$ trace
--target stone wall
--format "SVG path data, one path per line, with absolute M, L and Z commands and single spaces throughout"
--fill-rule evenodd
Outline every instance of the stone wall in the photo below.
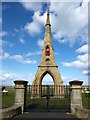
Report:
M 75 106 L 75 116 L 77 116 L 79 118 L 86 118 L 84 119 L 90 120 L 90 110 L 83 108 L 81 108 L 77 106 L 76 108 Z
M 17 106 L 11 106 L 13 107 L 6 108 L 1 110 L 0 112 L 2 112 L 2 116 L 1 120 L 3 120 L 7 118 L 13 118 L 13 117 L 22 113 L 22 111 L 21 107 Z

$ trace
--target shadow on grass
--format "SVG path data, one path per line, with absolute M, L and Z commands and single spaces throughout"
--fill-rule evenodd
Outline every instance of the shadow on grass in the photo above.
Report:
M 30 98 L 27 102 L 27 106 L 25 110 L 27 112 L 33 111 L 34 113 L 34 111 L 37 112 L 42 112 L 40 111 L 44 112 L 42 111 L 46 112 L 44 111 L 53 112 L 60 112 L 63 111 L 61 112 L 65 111 L 63 112 L 70 111 L 70 102 L 67 98 L 66 100 L 64 99 L 65 100 L 61 99 L 62 100 L 58 99 L 53 99 L 53 98 L 49 100 L 48 107 L 47 106 L 47 100 L 44 98 L 40 98 L 42 99 L 36 99 L 30 100 Z
M 40 106 L 41 108 L 40 104 L 37 104 L 33 103 L 33 104 L 26 106 L 25 111 L 25 112 L 36 111 L 40 110 L 41 109 Z

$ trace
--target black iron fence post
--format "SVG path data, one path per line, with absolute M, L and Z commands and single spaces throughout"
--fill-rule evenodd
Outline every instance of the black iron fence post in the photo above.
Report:
M 47 97 L 46 95 L 47 103 L 47 111 L 49 111 L 49 102 L 50 96 L 49 91 L 50 93 L 49 88 L 49 86 L 47 86 Z
M 30 93 L 30 83 L 29 85 L 29 95 Z

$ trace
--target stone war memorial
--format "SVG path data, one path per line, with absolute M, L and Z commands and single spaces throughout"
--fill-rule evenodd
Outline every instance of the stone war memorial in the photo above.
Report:
M 52 76 L 54 82 L 55 90 L 54 96 L 59 96 L 60 98 L 61 94 L 64 95 L 63 81 L 62 80 L 61 76 L 59 72 L 58 67 L 56 64 L 54 53 L 54 51 L 52 41 L 51 28 L 49 16 L 49 11 L 47 11 L 47 18 L 45 28 L 44 45 L 43 43 L 42 55 L 41 59 L 40 64 L 38 67 L 37 74 L 36 72 L 35 79 L 33 81 L 33 95 L 37 93 L 37 95 L 41 96 L 39 95 L 41 95 L 41 91 L 42 87 L 41 89 L 42 81 L 43 77 L 48 73 L 49 74 Z M 61 87 L 58 87 L 59 86 Z
M 70 81 L 68 86 L 63 84 L 63 81 L 60 74 L 58 67 L 56 63 L 54 54 L 54 50 L 52 42 L 51 26 L 50 21 L 49 10 L 47 10 L 47 14 L 45 28 L 44 42 L 43 45 L 41 60 L 39 65 L 34 79 L 32 85 L 28 85 L 28 80 L 17 80 L 13 81 L 15 85 L 14 87 L 15 89 L 15 98 L 13 106 L 8 108 L 2 109 L 2 111 L 0 111 L 1 117 L 2 115 L 2 120 L 3 120 L 6 118 L 17 118 L 15 119 L 22 118 L 34 118 L 40 116 L 38 117 L 45 118 L 55 118 L 54 115 L 55 113 L 56 118 L 71 119 L 76 120 L 84 118 L 84 119 L 89 120 L 90 118 L 90 108 L 88 109 L 86 109 L 90 106 L 87 106 L 87 108 L 84 108 L 84 106 L 83 101 L 88 102 L 83 99 L 82 90 L 84 90 L 83 86 L 82 88 L 83 81 L 79 80 L 74 80 Z M 42 85 L 42 81 L 44 77 L 47 73 L 48 74 L 52 77 L 54 84 L 55 85 Z M 84 97 L 87 97 L 89 101 L 90 97 L 90 90 L 87 91 L 89 91 L 88 94 L 84 94 Z M 86 88 L 89 89 L 89 87 Z

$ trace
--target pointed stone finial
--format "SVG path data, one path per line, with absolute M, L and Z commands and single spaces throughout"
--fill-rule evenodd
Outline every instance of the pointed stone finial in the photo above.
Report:
M 50 25 L 49 13 L 49 10 L 47 10 L 47 14 L 46 25 Z

